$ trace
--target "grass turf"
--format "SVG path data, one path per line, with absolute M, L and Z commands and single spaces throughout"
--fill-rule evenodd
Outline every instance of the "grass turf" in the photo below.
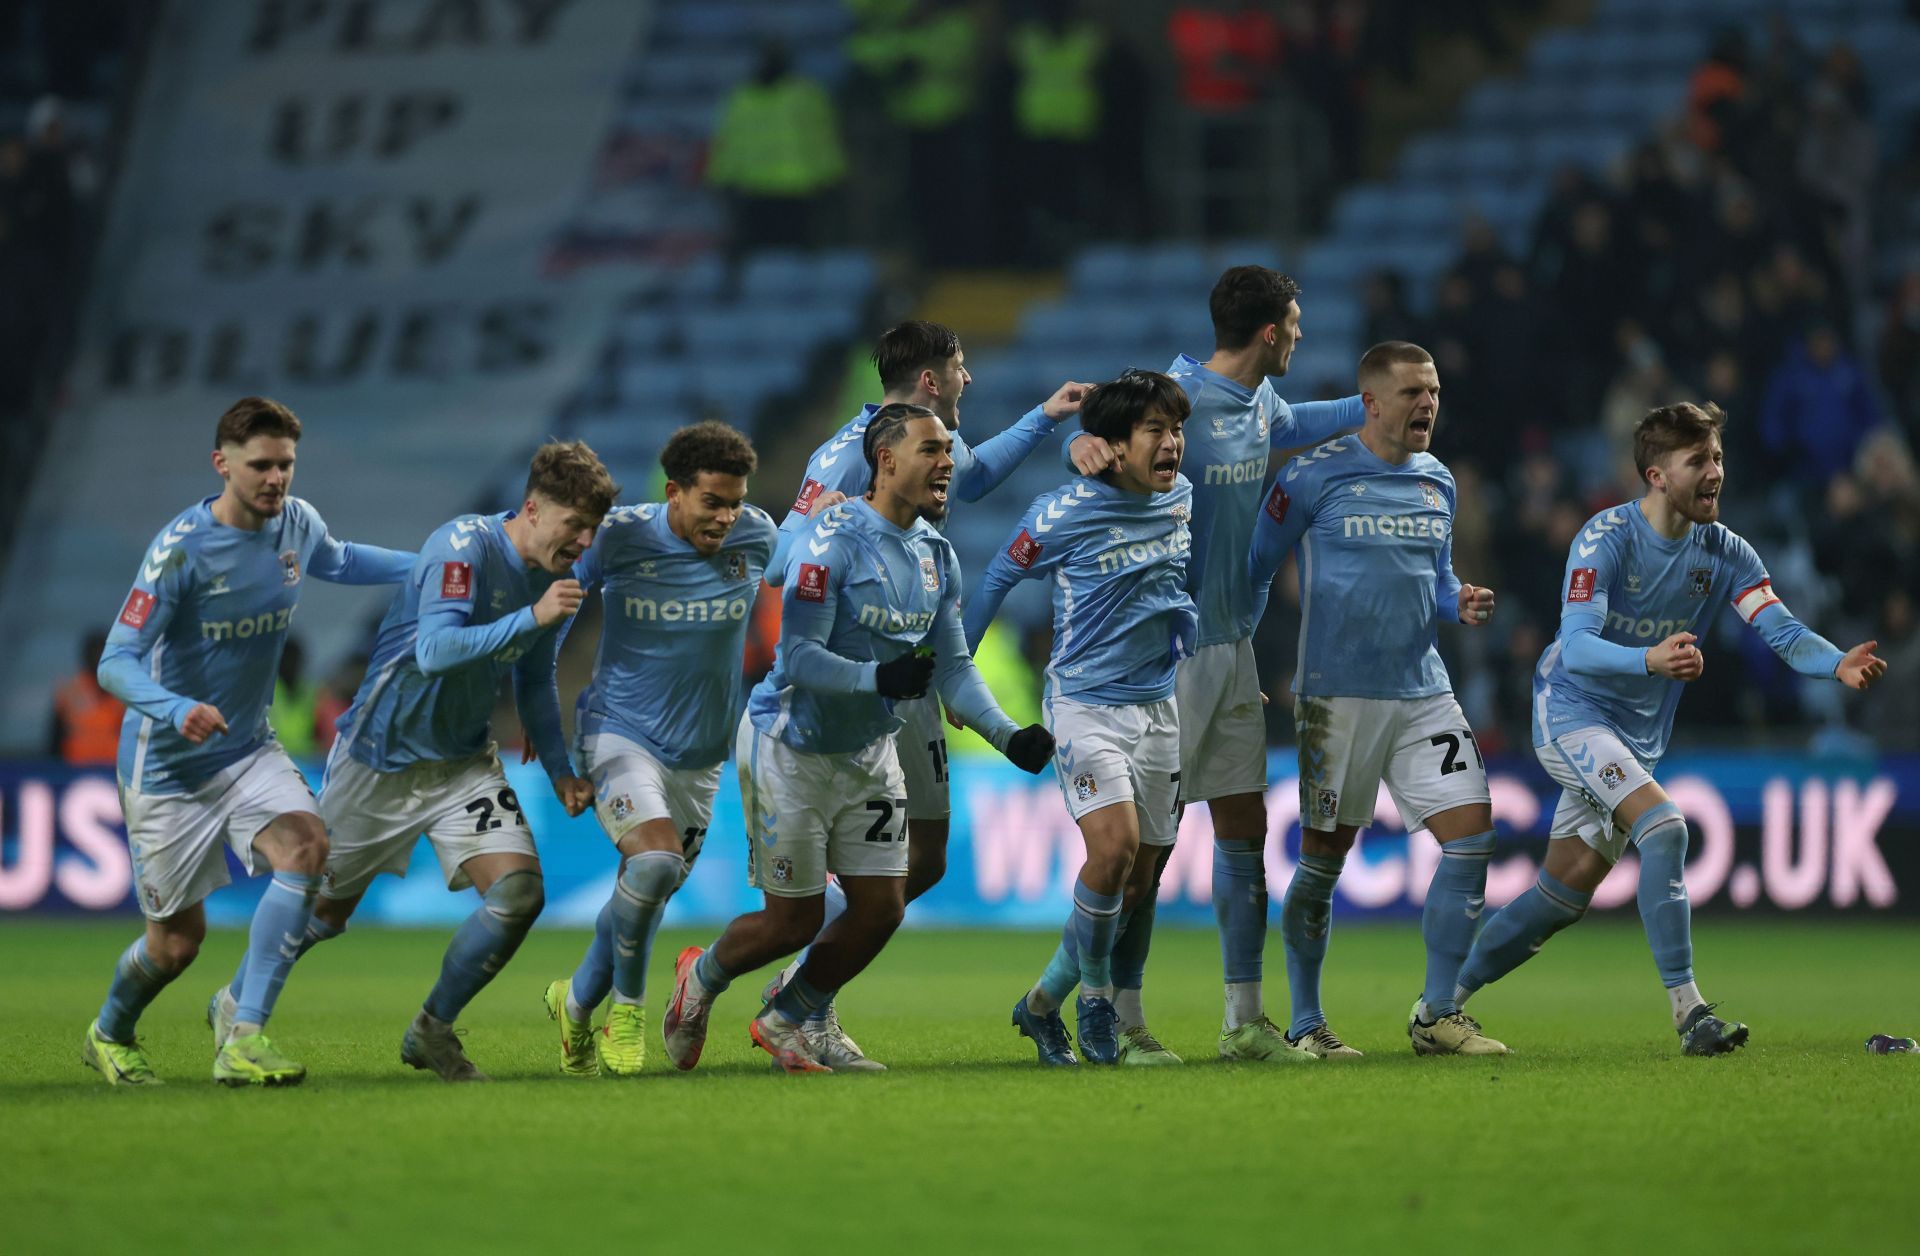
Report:
M 1422 969 L 1416 930 L 1346 928 L 1337 933 L 1324 982 L 1334 1027 L 1369 1056 L 1354 1063 L 1280 1067 L 1216 1063 L 1218 953 L 1211 933 L 1166 931 L 1156 937 L 1146 1002 L 1155 1031 L 1189 1062 L 1184 1069 L 1041 1071 L 1006 1019 L 1053 943 L 1035 934 L 903 934 L 842 1002 L 848 1029 L 893 1071 L 867 1077 L 773 1077 L 745 1034 L 760 980 L 746 977 L 720 1001 L 701 1068 L 681 1077 L 661 1060 L 656 1033 L 675 951 L 694 937 L 662 935 L 653 962 L 648 1077 L 627 1083 L 563 1080 L 539 993 L 578 959 L 584 934 L 539 930 L 464 1018 L 471 1055 L 499 1084 L 451 1088 L 397 1063 L 399 1033 L 437 972 L 443 934 L 358 929 L 302 961 L 272 1031 L 312 1074 L 298 1090 L 233 1092 L 210 1084 L 204 998 L 231 970 L 242 936 L 214 934 L 194 969 L 151 1008 L 141 1028 L 164 1089 L 111 1089 L 79 1064 L 79 1041 L 130 925 L 7 923 L 0 934 L 0 1251 L 89 1250 L 537 1250 L 613 1241 L 646 1250 L 708 1252 L 772 1245 L 799 1251 L 1184 1250 L 1220 1247 L 1372 1251 L 1408 1241 L 1470 1251 L 1656 1250 L 1700 1246 L 1750 1251 L 1909 1251 L 1919 1211 L 1912 1143 L 1920 1058 L 1866 1056 L 1867 1034 L 1916 1030 L 1920 931 L 1910 926 L 1709 921 L 1699 931 L 1704 990 L 1755 1028 L 1753 1045 L 1731 1059 L 1682 1059 L 1644 942 L 1634 926 L 1595 921 L 1560 936 L 1542 958 L 1477 998 L 1473 1011 L 1520 1054 L 1495 1060 L 1413 1058 L 1402 1027 Z M 1271 993 L 1284 998 L 1277 933 L 1270 947 Z

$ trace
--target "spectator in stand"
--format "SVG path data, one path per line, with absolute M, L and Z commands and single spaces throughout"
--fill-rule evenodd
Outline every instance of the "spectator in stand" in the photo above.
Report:
M 731 249 L 736 256 L 748 248 L 774 246 L 797 247 L 814 244 L 830 226 L 820 208 L 823 197 L 846 179 L 847 165 L 838 132 L 834 106 L 821 84 L 795 70 L 785 44 L 773 40 L 763 45 L 753 74 L 729 97 L 713 136 L 707 171 L 708 182 L 727 192 L 731 203 Z
M 1364 342 L 1371 345 L 1391 341 L 1420 342 L 1426 331 L 1411 311 L 1407 301 L 1404 276 L 1393 270 L 1377 270 L 1368 274 L 1363 291 L 1364 322 L 1363 327 Z
M 122 702 L 100 686 L 96 672 L 108 637 L 104 631 L 89 632 L 82 645 L 79 669 L 56 690 L 48 754 L 72 766 L 114 766 L 126 708 Z
M 1708 58 L 1694 73 L 1688 87 L 1689 133 L 1695 145 L 1704 152 L 1713 153 L 1725 151 L 1734 132 L 1743 124 L 1748 87 L 1746 77 L 1749 54 L 1745 35 L 1730 28 L 1718 37 Z
M 1894 287 L 1880 335 L 1878 362 L 1881 378 L 1910 440 L 1920 444 L 1920 269 L 1907 272 Z
M 1878 421 L 1876 404 L 1860 364 L 1844 349 L 1832 324 L 1816 323 L 1789 347 L 1786 358 L 1770 380 L 1759 426 L 1762 443 L 1779 471 L 1812 490 L 1821 490 L 1836 474 L 1850 469 L 1862 441 Z
M 1031 264 L 1057 264 L 1071 246 L 1095 228 L 1091 220 L 1106 194 L 1086 195 L 1100 185 L 1094 162 L 1102 125 L 1099 70 L 1107 42 L 1101 26 L 1074 14 L 1070 0 L 1041 0 L 1030 17 L 1014 27 L 1008 38 L 1015 76 L 1013 106 L 1026 219 L 1017 235 Z
M 1920 684 L 1881 684 L 1864 695 L 1859 714 L 1861 728 L 1881 751 L 1920 749 Z M 1895 668 L 1920 668 L 1920 632 L 1917 628 L 1914 597 L 1908 588 L 1896 585 L 1885 592 L 1879 615 L 1877 654 L 1888 662 L 1889 676 L 1902 675 Z

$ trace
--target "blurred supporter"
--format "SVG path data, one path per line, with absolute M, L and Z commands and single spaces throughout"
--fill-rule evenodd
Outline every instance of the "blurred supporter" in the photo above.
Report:
M 1185 105 L 1203 111 L 1230 112 L 1244 109 L 1270 92 L 1282 53 L 1281 28 L 1265 5 L 1247 3 L 1229 6 L 1198 4 L 1176 6 L 1170 14 L 1167 29 L 1168 43 L 1175 57 L 1180 96 Z
M 313 759 L 324 749 L 319 730 L 318 709 L 322 688 L 304 676 L 304 648 L 299 638 L 289 635 L 285 641 L 268 718 L 276 738 L 289 755 L 298 760 Z
M 831 225 L 819 208 L 825 195 L 844 181 L 848 170 L 833 103 L 820 83 L 794 70 L 786 45 L 774 40 L 762 46 L 754 72 L 727 100 L 712 140 L 707 170 L 707 181 L 729 193 L 734 245 L 803 247 L 819 242 Z
M 1880 335 L 1878 363 L 1882 381 L 1910 441 L 1920 437 L 1920 270 L 1912 270 L 1902 276 L 1889 300 Z
M 1016 235 L 1026 261 L 1036 265 L 1057 263 L 1076 242 L 1091 233 L 1105 235 L 1095 220 L 1098 203 L 1107 197 L 1095 165 L 1102 125 L 1100 68 L 1108 40 L 1100 25 L 1074 14 L 1070 0 L 1046 0 L 1010 31 L 1008 41 L 1014 73 L 1013 117 L 1025 219 Z M 1100 196 L 1086 195 L 1100 187 Z
M 1759 430 L 1764 446 L 1780 471 L 1805 485 L 1819 489 L 1836 474 L 1851 467 L 1862 440 L 1877 422 L 1877 407 L 1862 367 L 1842 346 L 1836 329 L 1820 322 L 1788 346 L 1785 358 L 1768 384 Z
M 80 668 L 55 691 L 49 754 L 72 766 L 112 766 L 116 759 L 125 706 L 100 686 L 96 672 L 108 636 L 103 630 L 89 633 L 81 645 Z

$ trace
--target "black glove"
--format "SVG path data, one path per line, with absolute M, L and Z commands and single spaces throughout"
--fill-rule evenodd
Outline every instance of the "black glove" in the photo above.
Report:
M 910 652 L 878 665 L 876 669 L 876 688 L 879 694 L 890 699 L 916 699 L 925 696 L 931 682 L 935 668 L 935 659 L 929 650 L 926 654 Z
M 1037 774 L 1044 770 L 1053 754 L 1055 743 L 1052 734 L 1040 724 L 1031 724 L 1012 734 L 1003 753 L 1014 765 L 1031 774 Z

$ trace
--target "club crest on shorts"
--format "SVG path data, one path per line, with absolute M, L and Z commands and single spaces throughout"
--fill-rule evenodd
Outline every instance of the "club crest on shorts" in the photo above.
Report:
M 1691 568 L 1689 572 L 1689 579 L 1688 596 L 1695 598 L 1704 598 L 1708 596 L 1710 589 L 1712 572 L 1710 568 Z
M 634 813 L 634 806 L 629 795 L 622 794 L 612 798 L 609 804 L 609 814 L 616 823 L 623 822 L 630 818 Z
M 928 591 L 937 592 L 940 588 L 938 569 L 934 559 L 927 555 L 922 555 L 920 559 L 920 566 L 923 588 Z
M 1424 500 L 1428 507 L 1437 510 L 1444 509 L 1443 497 L 1436 485 L 1422 481 L 1419 486 Z
M 283 568 L 283 585 L 292 587 L 300 582 L 301 572 L 298 550 L 290 548 L 281 552 L 279 558 Z
M 1624 773 L 1618 762 L 1609 762 L 1599 771 L 1599 777 L 1602 783 L 1610 789 L 1617 789 L 1624 783 Z
M 748 566 L 746 554 L 736 552 L 725 555 L 726 573 L 728 578 L 733 581 L 743 581 L 747 579 L 748 573 Z
M 786 856 L 776 856 L 770 862 L 772 879 L 777 883 L 786 884 L 792 881 L 794 869 L 793 860 Z
M 1338 801 L 1338 792 L 1330 789 L 1321 789 L 1316 793 L 1315 804 L 1316 814 L 1321 817 L 1330 819 L 1336 816 Z
M 1090 772 L 1084 772 L 1077 775 L 1074 780 L 1074 787 L 1076 798 L 1083 802 L 1098 796 L 1099 792 L 1096 777 Z

